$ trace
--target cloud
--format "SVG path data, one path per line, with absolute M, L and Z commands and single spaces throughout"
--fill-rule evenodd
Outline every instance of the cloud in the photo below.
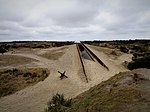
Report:
M 22 40 L 78 40 L 109 39 L 118 39 L 145 38 L 150 38 L 150 9 L 149 4 L 150 6 L 150 1 L 148 0 L 114 0 L 116 1 L 108 0 L 50 0 L 10 0 L 0 0 L 0 41 Z

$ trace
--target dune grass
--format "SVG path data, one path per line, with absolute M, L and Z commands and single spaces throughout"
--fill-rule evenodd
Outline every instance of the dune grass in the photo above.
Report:
M 63 94 L 58 94 L 57 92 L 57 94 L 53 96 L 51 100 L 48 102 L 47 106 L 48 106 L 45 110 L 45 112 L 65 112 L 65 110 L 67 110 L 70 106 L 71 108 L 72 100 L 73 99 L 66 99 Z
M 25 88 L 25 87 L 33 85 L 39 82 L 39 81 L 43 81 L 47 76 L 48 78 L 49 72 L 50 71 L 44 68 L 33 68 L 19 69 L 13 68 L 15 69 L 0 70 L 0 97 L 1 97 L 11 94 L 15 93 L 15 92 Z
M 0 67 L 9 66 L 18 65 L 30 63 L 34 61 L 38 61 L 30 58 L 29 58 L 21 56 L 11 55 L 0 55 Z

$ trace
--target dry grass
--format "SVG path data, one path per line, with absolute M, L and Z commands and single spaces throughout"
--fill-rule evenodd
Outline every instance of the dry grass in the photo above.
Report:
M 65 50 L 69 47 L 65 47 L 55 50 L 48 51 L 41 55 L 40 56 L 44 57 L 51 60 L 57 60 L 62 56 L 65 54 Z
M 52 99 L 48 102 L 47 106 L 48 106 L 45 110 L 45 112 L 65 112 L 65 110 L 66 110 L 70 107 L 72 103 L 72 99 L 66 99 L 63 94 L 59 94 L 57 93 L 58 94 L 54 95 Z
M 144 75 L 139 75 L 138 80 L 135 80 L 135 78 L 132 72 L 123 72 L 125 73 L 121 73 L 114 76 L 108 80 L 103 82 L 87 91 L 81 94 L 74 99 L 73 98 L 73 103 L 71 107 L 67 112 L 144 112 L 142 111 L 146 112 L 150 109 L 149 104 L 150 106 L 150 103 L 148 99 L 147 100 L 145 96 L 148 96 L 149 94 L 148 92 L 144 92 L 143 94 L 143 87 L 139 86 L 146 83 L 145 87 L 148 84 L 149 80 L 140 78 L 140 77 L 144 77 Z
M 49 70 L 48 70 L 44 68 L 27 68 L 25 69 L 14 69 L 0 70 L 0 97 L 15 93 L 15 92 L 20 90 L 28 86 L 38 83 L 39 81 L 43 81 L 49 74 Z
M 38 61 L 30 58 L 29 58 L 21 56 L 5 55 L 0 55 L 0 67 L 8 66 L 12 65 L 12 66 L 14 65 L 18 65 L 30 63 L 33 61 Z

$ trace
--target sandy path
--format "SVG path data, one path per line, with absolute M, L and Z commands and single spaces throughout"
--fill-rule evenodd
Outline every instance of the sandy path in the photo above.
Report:
M 50 70 L 50 75 L 43 82 L 39 82 L 39 83 L 33 86 L 28 87 L 11 95 L 4 97 L 3 96 L 0 100 L 0 112 L 39 112 L 44 110 L 49 99 L 56 93 L 62 93 L 67 97 L 74 97 L 79 94 L 87 90 L 91 87 L 95 85 L 100 83 L 101 81 L 106 80 L 117 73 L 124 70 L 124 71 L 127 69 L 119 67 L 122 58 L 121 58 L 119 63 L 117 63 L 108 59 L 108 58 L 104 53 L 96 51 L 97 50 L 92 49 L 95 54 L 100 57 L 103 62 L 109 67 L 110 71 L 108 71 L 98 63 L 88 60 L 84 60 L 85 67 L 89 81 L 87 84 L 84 80 L 84 75 L 82 72 L 81 65 L 77 51 L 76 47 L 75 45 L 71 45 L 66 51 L 64 55 L 58 60 L 54 61 L 43 58 L 34 54 L 12 54 L 14 55 L 18 55 L 32 58 L 40 61 L 37 64 L 39 65 L 37 66 L 46 67 Z M 59 79 L 58 69 L 60 72 L 66 71 L 66 74 L 69 78 L 62 80 Z

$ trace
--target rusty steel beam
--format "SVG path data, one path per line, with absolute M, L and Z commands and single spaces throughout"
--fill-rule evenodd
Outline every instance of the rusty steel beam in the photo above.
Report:
M 93 61 L 95 61 L 89 50 L 83 45 L 82 44 L 82 42 L 80 45 L 84 46 L 83 47 L 92 60 Z
M 86 46 L 81 42 L 81 45 L 85 47 L 86 49 L 87 50 L 88 50 L 99 63 L 109 71 L 109 69 L 97 56 Z
M 86 79 L 87 84 L 88 83 L 88 79 L 86 74 L 85 69 L 81 55 L 78 44 L 76 44 L 77 49 L 79 56 L 82 67 L 82 69 Z

